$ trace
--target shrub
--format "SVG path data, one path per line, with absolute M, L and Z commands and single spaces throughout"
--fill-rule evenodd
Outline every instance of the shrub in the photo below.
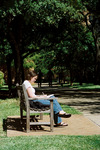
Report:
M 0 86 L 1 88 L 4 84 L 4 74 L 1 70 L 0 72 Z

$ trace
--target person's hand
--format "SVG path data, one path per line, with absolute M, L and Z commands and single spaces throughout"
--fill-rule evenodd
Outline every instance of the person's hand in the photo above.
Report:
M 37 97 L 42 98 L 47 98 L 47 95 L 45 93 L 44 95 L 40 95 Z
M 44 98 L 48 98 L 47 97 L 46 93 L 45 95 L 43 95 Z

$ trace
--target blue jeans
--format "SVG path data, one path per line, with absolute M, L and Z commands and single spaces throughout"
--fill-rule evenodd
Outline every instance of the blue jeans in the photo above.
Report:
M 54 118 L 55 125 L 56 124 L 63 122 L 62 121 L 61 117 L 58 116 L 58 114 L 62 109 L 60 105 L 56 99 L 54 99 L 53 102 Z M 48 100 L 35 100 L 33 101 L 38 101 L 45 105 L 50 105 L 50 101 Z M 51 98 L 56 98 L 53 96 L 49 97 Z

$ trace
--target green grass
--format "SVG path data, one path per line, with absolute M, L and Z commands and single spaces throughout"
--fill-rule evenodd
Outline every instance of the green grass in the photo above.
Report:
M 78 85 L 78 89 L 89 89 L 93 90 L 96 89 L 100 89 L 100 85 L 89 84 L 83 83 L 82 85 Z
M 100 150 L 100 138 L 99 134 L 98 136 L 74 136 L 58 135 L 46 136 L 48 135 L 44 136 L 28 136 L 12 137 L 7 138 L 5 137 L 1 137 L 0 140 L 0 150 Z
M 68 84 L 65 84 L 62 86 L 66 87 L 79 89 L 83 89 L 81 90 L 87 89 L 91 90 L 100 89 L 100 85 L 95 85 L 91 83 L 84 83 L 81 85 L 78 83 L 73 83 L 73 85 L 72 86 Z
M 75 109 L 69 106 L 64 104 L 60 104 L 63 110 L 68 113 L 73 114 L 82 114 L 82 113 Z
M 34 150 L 55 150 L 100 150 L 100 135 L 88 136 L 77 136 L 59 135 L 55 135 L 49 136 L 51 135 L 41 136 L 26 136 L 10 137 L 6 137 L 6 133 L 4 132 L 2 126 L 3 122 L 4 121 L 2 120 L 7 118 L 7 116 L 19 115 L 19 101 L 15 99 L 8 99 L 4 100 L 0 99 L 0 150 Z M 69 113 L 75 114 L 79 114 L 81 113 L 76 110 L 75 109 L 63 104 L 61 104 L 62 108 Z
M 5 135 L 5 131 L 4 133 L 3 130 L 2 124 L 4 119 L 7 119 L 7 116 L 19 115 L 20 114 L 19 109 L 19 101 L 15 99 L 6 99 L 4 100 L 0 99 L 0 135 L 4 136 Z

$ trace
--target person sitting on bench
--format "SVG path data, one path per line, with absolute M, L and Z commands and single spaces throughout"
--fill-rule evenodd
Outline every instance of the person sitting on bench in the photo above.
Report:
M 33 99 L 38 98 L 42 98 L 41 100 L 34 100 L 34 102 L 38 102 L 42 103 L 42 104 L 47 106 L 48 104 L 50 107 L 50 100 L 49 102 L 48 97 L 48 95 L 37 95 L 35 94 L 35 90 L 32 85 L 37 80 L 38 76 L 34 71 L 29 71 L 28 76 L 27 74 L 27 79 L 22 83 L 24 84 L 27 91 L 27 93 L 30 98 L 35 98 Z M 71 114 L 66 114 L 68 113 L 64 112 L 60 105 L 56 99 L 56 97 L 53 101 L 54 118 L 54 122 L 56 125 L 57 126 L 67 126 L 68 124 L 64 122 L 63 123 L 61 117 L 67 118 L 71 117 Z M 53 98 L 55 97 L 51 95 L 49 98 L 53 97 Z M 45 98 L 47 98 L 47 99 L 42 99 Z

